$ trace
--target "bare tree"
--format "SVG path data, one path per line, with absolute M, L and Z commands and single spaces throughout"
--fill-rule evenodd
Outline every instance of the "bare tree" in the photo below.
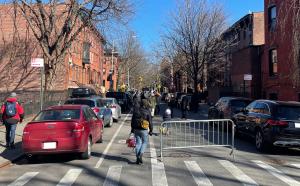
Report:
M 174 12 L 166 33 L 163 37 L 164 37 L 167 42 L 167 47 L 176 51 L 169 52 L 173 59 L 173 63 L 176 63 L 188 78 L 192 79 L 194 90 L 197 89 L 198 84 L 203 87 L 207 79 L 207 67 L 209 63 L 213 63 L 217 61 L 224 61 L 224 57 L 227 43 L 220 39 L 222 33 L 225 29 L 226 23 L 225 14 L 222 6 L 218 2 L 209 6 L 206 0 L 183 0 L 179 2 L 177 10 Z
M 46 78 L 45 88 L 52 82 L 48 82 L 55 74 L 56 66 L 63 63 L 64 57 L 68 49 L 74 41 L 78 38 L 79 34 L 87 28 L 97 30 L 98 26 L 112 20 L 124 20 L 132 11 L 131 6 L 127 0 L 98 0 L 78 1 L 72 0 L 64 1 L 48 0 L 50 1 L 32 0 L 14 0 L 13 2 L 17 5 L 22 15 L 28 24 L 34 37 L 37 41 L 45 59 L 46 73 Z

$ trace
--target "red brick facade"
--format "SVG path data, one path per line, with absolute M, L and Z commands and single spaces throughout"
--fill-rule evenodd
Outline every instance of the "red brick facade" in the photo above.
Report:
M 299 101 L 299 97 L 300 91 L 299 85 L 293 83 L 291 78 L 295 67 L 292 62 L 292 21 L 290 13 L 292 13 L 285 8 L 290 4 L 290 0 L 264 0 L 265 22 L 265 45 L 263 58 L 262 63 L 262 80 L 263 86 L 262 90 L 264 98 L 271 99 L 275 99 L 287 101 Z M 274 25 L 272 25 L 271 17 L 271 9 L 276 6 L 276 21 L 274 21 Z M 275 49 L 277 52 L 277 65 L 273 63 L 276 59 L 275 54 Z

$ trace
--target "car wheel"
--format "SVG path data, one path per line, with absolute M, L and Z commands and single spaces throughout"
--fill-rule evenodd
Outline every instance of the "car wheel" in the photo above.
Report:
M 110 117 L 110 121 L 109 122 L 108 127 L 112 127 L 113 123 L 113 117 Z
M 102 126 L 101 135 L 99 139 L 96 143 L 103 143 L 103 130 L 104 128 Z
M 31 155 L 27 154 L 26 157 L 27 162 L 30 163 L 35 163 L 38 159 L 38 155 Z
M 85 152 L 81 153 L 81 159 L 89 159 L 91 156 L 92 142 L 90 137 L 88 140 L 87 148 Z
M 256 133 L 255 138 L 255 142 L 256 148 L 257 150 L 262 152 L 266 150 L 267 150 L 267 145 L 264 138 L 263 134 L 261 130 L 257 130 Z

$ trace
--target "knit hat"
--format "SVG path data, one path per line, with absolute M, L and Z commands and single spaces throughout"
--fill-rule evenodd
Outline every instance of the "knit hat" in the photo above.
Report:
M 16 97 L 18 95 L 14 92 L 13 91 L 10 95 L 10 97 Z

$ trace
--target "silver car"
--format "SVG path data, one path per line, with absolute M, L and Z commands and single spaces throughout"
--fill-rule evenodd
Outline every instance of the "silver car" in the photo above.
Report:
M 118 122 L 118 121 L 121 117 L 121 108 L 116 99 L 114 98 L 101 98 L 101 102 L 109 108 L 111 109 L 112 113 L 113 120 L 116 122 Z

